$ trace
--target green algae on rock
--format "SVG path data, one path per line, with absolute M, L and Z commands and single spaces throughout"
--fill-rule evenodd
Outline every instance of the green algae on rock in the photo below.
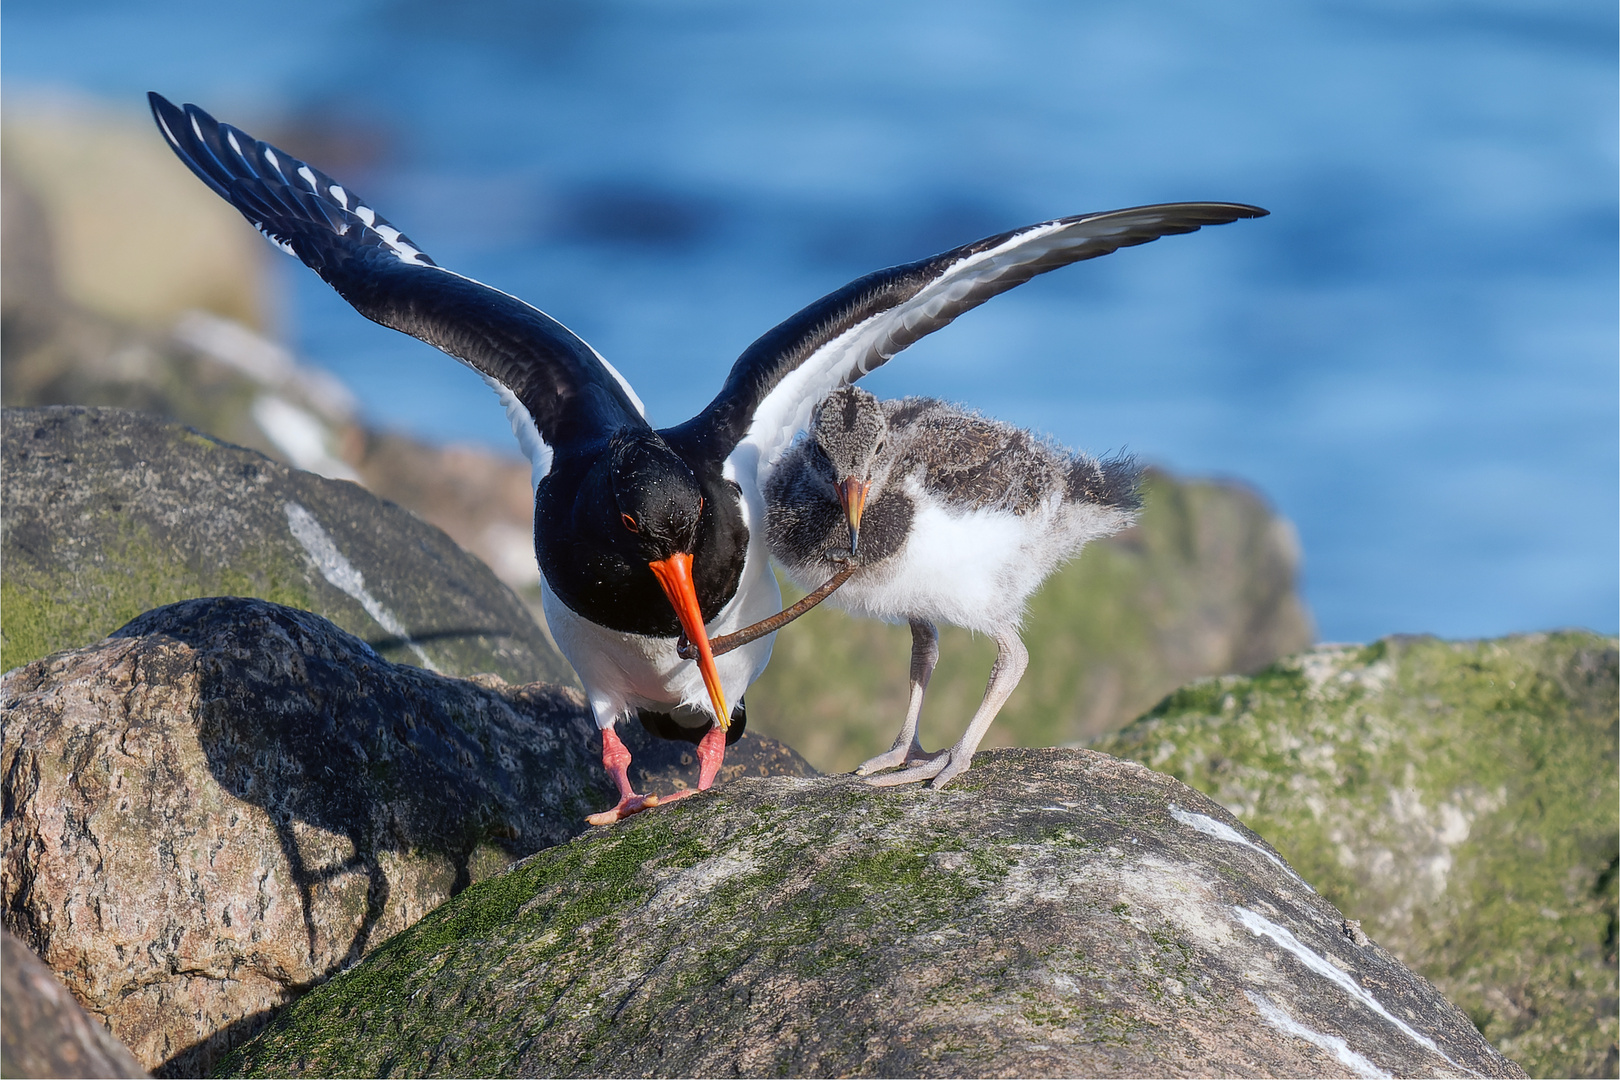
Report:
M 220 1063 L 219 1075 L 760 1075 L 1443 1075 L 1520 1076 L 1435 989 L 1382 950 L 1348 936 L 1341 916 L 1230 816 L 1193 790 L 1133 764 L 1082 750 L 1001 750 L 980 755 L 973 772 L 942 792 L 919 787 L 878 791 L 853 778 L 743 780 L 542 852 L 458 896 L 359 964 L 284 1010 L 264 1033 Z
M 252 596 L 316 612 L 367 641 L 386 658 L 454 674 L 495 673 L 510 682 L 573 681 L 572 673 L 520 600 L 485 567 L 438 530 L 355 485 L 300 471 L 156 417 L 109 408 L 5 409 L 0 427 L 0 465 L 5 472 L 0 571 L 0 665 L 8 669 L 63 649 L 91 645 L 144 611 L 179 600 L 216 595 Z
M 611 806 L 617 794 L 601 768 L 598 729 L 577 690 L 543 684 L 512 686 L 491 675 L 456 680 L 378 658 L 365 643 L 310 613 L 252 599 L 225 597 L 186 601 L 145 613 L 107 640 L 16 668 L 0 679 L 0 791 L 5 807 L 0 854 L 0 904 L 7 926 L 54 969 L 79 1001 L 160 1075 L 205 1075 L 216 1055 L 253 1034 L 279 1008 L 468 885 L 586 829 L 584 815 Z M 661 793 L 697 782 L 690 744 L 659 744 L 638 726 L 625 725 L 639 787 Z M 731 748 L 720 778 L 806 773 L 792 751 L 748 733 Z
M 1322 646 L 1253 676 L 1205 679 L 1180 690 L 1130 727 L 1095 746 L 1143 762 L 1208 794 L 1272 842 L 1303 875 L 1363 926 L 1364 931 L 1432 981 L 1468 1014 L 1495 1045 L 1535 1076 L 1615 1076 L 1616 1065 L 1616 862 L 1620 820 L 1617 766 L 1616 640 L 1588 633 L 1565 631 L 1470 643 L 1398 636 L 1367 646 Z

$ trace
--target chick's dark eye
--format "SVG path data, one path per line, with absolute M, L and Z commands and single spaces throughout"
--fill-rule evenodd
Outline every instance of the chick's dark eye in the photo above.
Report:
M 621 521 L 626 529 L 633 533 L 639 533 L 639 526 L 635 519 L 627 513 L 621 513 Z

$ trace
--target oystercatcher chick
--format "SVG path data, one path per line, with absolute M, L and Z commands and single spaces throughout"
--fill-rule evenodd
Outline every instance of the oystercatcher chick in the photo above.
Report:
M 913 641 L 907 714 L 891 751 L 864 762 L 856 771 L 863 775 L 906 766 L 869 782 L 890 785 L 928 779 L 940 788 L 969 767 L 972 755 L 1026 669 L 1029 656 L 1018 632 L 1027 600 L 1048 576 L 1090 541 L 1115 533 L 1136 520 L 1140 469 L 1129 456 L 1101 459 L 1063 450 L 1025 431 L 931 399 L 880 400 L 851 385 L 834 391 L 815 410 L 807 437 L 795 442 L 765 484 L 770 552 L 795 582 L 809 589 L 852 560 L 859 566 L 829 601 L 859 615 L 910 623 Z M 938 658 L 938 622 L 945 622 L 993 637 L 998 651 L 982 702 L 956 745 L 933 754 L 924 753 L 916 735 L 926 688 Z
M 481 374 L 500 397 L 532 466 L 536 489 L 535 540 L 545 613 L 554 638 L 580 677 L 601 733 L 604 764 L 620 793 L 617 806 L 589 820 L 611 822 L 659 801 L 635 792 L 628 778 L 629 753 L 615 733 L 616 722 L 644 711 L 697 737 L 701 790 L 710 786 L 722 763 L 731 708 L 769 660 L 770 636 L 716 658 L 707 638 L 745 628 L 777 612 L 781 602 L 766 550 L 762 485 L 817 403 L 963 312 L 1039 273 L 1163 236 L 1267 213 L 1238 203 L 1179 203 L 1065 218 L 1007 232 L 920 261 L 869 274 L 825 296 L 767 332 L 741 354 L 712 402 L 684 424 L 654 429 L 630 384 L 603 357 L 554 318 L 507 294 L 441 267 L 356 193 L 297 159 L 189 105 L 180 108 L 151 93 L 153 115 L 173 151 L 208 187 L 232 204 L 278 247 L 306 263 L 365 317 L 434 345 Z M 681 659 L 676 643 L 683 632 L 699 649 L 695 662 Z

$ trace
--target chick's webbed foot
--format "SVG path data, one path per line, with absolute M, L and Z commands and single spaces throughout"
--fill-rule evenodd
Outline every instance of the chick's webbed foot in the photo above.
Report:
M 918 619 L 911 622 L 913 640 L 908 707 L 904 724 L 890 751 L 872 758 L 858 766 L 854 773 L 863 776 L 901 766 L 915 767 L 905 770 L 906 779 L 885 779 L 883 785 L 909 782 L 914 779 L 927 779 L 933 772 L 913 773 L 915 768 L 923 768 L 945 752 L 930 754 L 923 750 L 917 737 L 920 714 L 929 679 L 938 659 L 938 631 L 932 623 Z
M 945 753 L 945 751 L 930 753 L 923 751 L 919 745 L 914 742 L 908 746 L 898 746 L 885 753 L 869 759 L 854 770 L 856 775 L 869 777 L 873 774 L 900 767 L 923 767 Z
M 957 744 L 926 761 L 900 771 L 869 779 L 868 783 L 877 786 L 890 786 L 931 779 L 931 788 L 942 788 L 970 767 L 973 755 L 991 724 L 1027 668 L 1027 651 L 1016 633 L 1009 631 L 996 635 L 998 653 L 984 697 L 967 730 Z
M 867 776 L 866 783 L 875 786 L 894 786 L 933 779 L 941 775 L 951 764 L 951 750 L 943 750 L 924 758 L 907 760 L 905 768 L 878 776 Z M 938 787 L 961 772 L 962 768 L 952 769 L 945 782 L 936 780 L 933 786 Z

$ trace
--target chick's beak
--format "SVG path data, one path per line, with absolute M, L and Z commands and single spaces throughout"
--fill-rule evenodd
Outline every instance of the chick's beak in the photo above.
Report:
M 858 551 L 859 524 L 870 487 L 870 482 L 860 480 L 852 476 L 837 485 L 839 500 L 848 520 L 850 531 L 850 548 L 852 554 Z
M 673 607 L 687 638 L 693 643 L 699 654 L 697 659 L 720 729 L 729 729 L 730 716 L 696 595 L 692 572 L 693 556 L 689 553 L 679 553 L 648 564 Z

